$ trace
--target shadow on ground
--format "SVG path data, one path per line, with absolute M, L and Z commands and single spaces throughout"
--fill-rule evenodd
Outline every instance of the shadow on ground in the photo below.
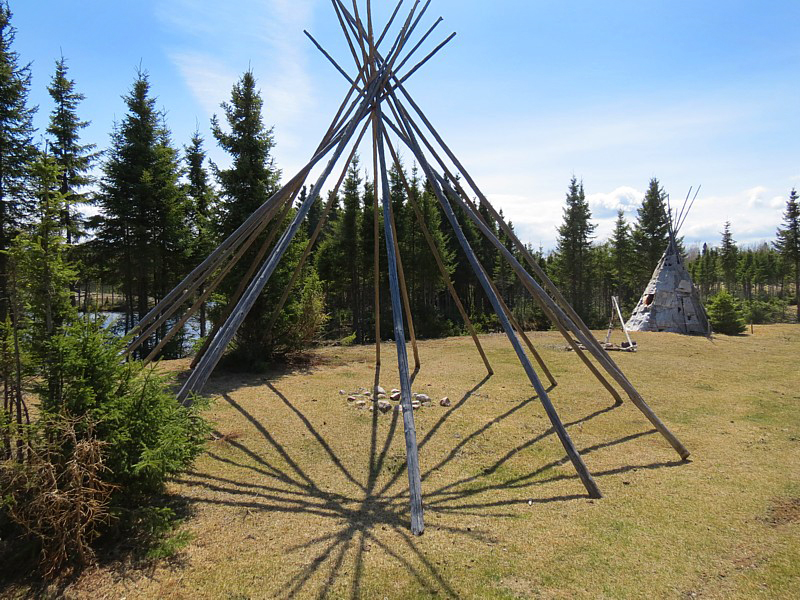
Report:
M 421 542 L 410 533 L 406 464 L 391 464 L 389 450 L 396 435 L 403 436 L 402 416 L 396 411 L 389 417 L 372 412 L 367 473 L 352 473 L 312 421 L 281 390 L 261 377 L 244 385 L 266 385 L 297 420 L 330 461 L 330 468 L 348 483 L 337 487 L 353 491 L 345 494 L 330 491 L 301 466 L 302 460 L 277 440 L 271 431 L 231 396 L 231 390 L 219 390 L 224 401 L 237 411 L 271 449 L 271 460 L 243 442 L 249 435 L 225 440 L 231 451 L 222 452 L 212 447 L 206 452 L 213 462 L 225 464 L 227 472 L 243 474 L 240 478 L 222 477 L 206 470 L 195 470 L 177 482 L 205 490 L 189 499 L 192 503 L 221 505 L 246 510 L 247 514 L 294 513 L 331 521 L 318 536 L 289 547 L 287 552 L 311 556 L 300 570 L 288 576 L 281 589 L 282 597 L 329 597 L 335 583 L 340 597 L 343 576 L 347 578 L 347 597 L 362 598 L 366 555 L 373 547 L 381 550 L 414 578 L 422 591 L 431 596 L 459 597 L 453 582 L 447 580 L 437 565 L 420 547 Z M 502 518 L 516 516 L 513 505 L 568 502 L 589 497 L 584 493 L 548 497 L 536 495 L 536 488 L 555 481 L 574 479 L 580 484 L 577 474 L 544 475 L 557 466 L 569 463 L 567 456 L 500 482 L 493 476 L 509 459 L 554 434 L 551 428 L 514 447 L 498 458 L 488 457 L 479 474 L 467 475 L 431 486 L 432 477 L 454 460 L 465 446 L 537 399 L 533 396 L 515 404 L 486 423 L 452 442 L 452 448 L 434 465 L 422 471 L 425 516 L 441 514 Z M 443 425 L 458 414 L 488 380 L 488 375 L 443 413 L 419 440 L 420 453 L 439 433 Z M 493 543 L 491 534 L 469 527 L 435 526 L 448 534 Z M 637 469 L 657 469 L 684 464 L 679 460 L 648 464 L 631 464 L 592 474 L 596 477 Z M 582 455 L 654 434 L 651 429 L 580 449 Z M 617 408 L 609 405 L 564 425 L 575 428 Z M 496 499 L 500 490 L 530 490 L 524 499 Z M 376 533 L 391 530 L 398 542 L 387 544 L 385 535 Z M 251 482 L 254 474 L 262 483 Z

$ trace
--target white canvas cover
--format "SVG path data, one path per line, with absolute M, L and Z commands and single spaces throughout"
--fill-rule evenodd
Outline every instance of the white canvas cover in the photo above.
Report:
M 684 264 L 674 241 L 670 241 L 667 249 L 658 264 L 650 281 L 627 323 L 627 328 L 632 331 L 655 331 L 707 335 L 711 333 L 708 319 L 698 293 Z

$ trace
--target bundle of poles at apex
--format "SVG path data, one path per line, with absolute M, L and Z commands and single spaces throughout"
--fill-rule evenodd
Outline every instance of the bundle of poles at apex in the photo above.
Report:
M 519 239 L 487 199 L 404 87 L 408 78 L 455 37 L 454 32 L 405 73 L 402 69 L 443 20 L 439 17 L 412 48 L 400 59 L 432 1 L 415 1 L 387 52 L 380 50 L 405 1 L 400 0 L 379 36 L 374 35 L 371 1 L 366 2 L 364 22 L 356 0 L 348 7 L 340 0 L 330 0 L 356 68 L 354 78 L 306 31 L 307 36 L 351 86 L 314 155 L 302 170 L 269 199 L 140 321 L 127 351 L 132 353 L 169 319 L 184 311 L 175 325 L 144 360 L 152 361 L 175 332 L 196 312 L 271 222 L 271 229 L 219 321 L 193 362 L 193 370 L 178 393 L 178 400 L 187 404 L 201 391 L 235 333 L 270 278 L 341 157 L 348 157 L 299 263 L 271 318 L 273 325 L 330 212 L 349 165 L 367 130 L 371 130 L 373 156 L 375 272 L 379 271 L 378 195 L 382 205 L 392 313 L 400 382 L 407 457 L 412 532 L 419 535 L 424 531 L 420 477 L 406 338 L 407 325 L 416 369 L 420 364 L 391 205 L 387 161 L 400 165 L 398 150 L 390 140 L 390 131 L 411 153 L 427 179 L 455 235 L 496 314 L 561 443 L 591 498 L 600 498 L 601 493 L 559 417 L 524 347 L 529 351 L 553 388 L 557 382 L 511 312 L 467 241 L 452 207 L 455 203 L 508 262 L 527 291 L 618 405 L 623 399 L 611 381 L 616 383 L 685 460 L 690 453 L 660 420 L 606 352 Z M 450 292 L 490 376 L 492 368 L 428 230 L 413 194 L 408 193 L 408 200 Z M 286 230 L 279 229 L 312 169 L 329 156 L 324 168 Z M 380 364 L 379 277 L 375 277 L 376 364 Z M 509 237 L 533 275 L 528 271 L 494 234 L 497 226 Z M 492 222 L 486 222 L 460 180 L 466 183 Z M 410 190 L 401 167 L 401 183 Z

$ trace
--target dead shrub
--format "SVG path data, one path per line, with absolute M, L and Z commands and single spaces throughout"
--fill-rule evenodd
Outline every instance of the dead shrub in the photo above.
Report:
M 94 554 L 91 545 L 111 518 L 109 503 L 115 487 L 102 479 L 107 469 L 103 460 L 104 443 L 91 434 L 93 427 L 82 420 L 51 417 L 30 436 L 28 460 L 24 462 L 7 460 L 0 463 L 0 485 L 5 510 L 9 518 L 40 545 L 40 567 L 45 576 L 52 577 L 70 567 L 83 567 L 93 562 Z M 76 428 L 82 432 L 79 437 Z

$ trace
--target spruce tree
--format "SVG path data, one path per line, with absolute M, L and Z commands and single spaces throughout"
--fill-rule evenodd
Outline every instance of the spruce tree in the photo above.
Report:
M 247 218 L 276 191 L 281 172 L 276 168 L 272 154 L 275 143 L 272 128 L 265 127 L 262 117 L 263 102 L 252 70 L 247 70 L 232 89 L 230 101 L 221 104 L 226 126 L 224 130 L 216 114 L 212 119 L 212 133 L 220 147 L 230 155 L 232 164 L 227 170 L 214 167 L 221 191 L 221 215 L 220 232 L 222 238 L 228 237 Z
M 592 246 L 590 250 L 590 276 L 589 299 L 591 303 L 590 318 L 590 327 L 601 327 L 606 324 L 613 308 L 610 297 L 616 293 L 615 264 L 614 250 L 609 242 Z
M 374 259 L 375 252 L 374 233 L 374 183 L 367 178 L 363 185 L 359 227 L 359 238 L 360 245 L 358 252 L 360 261 L 361 285 L 360 293 L 362 300 L 362 313 L 363 343 L 374 341 L 375 322 Z M 384 247 L 382 235 L 382 211 L 378 211 L 379 226 L 379 249 Z
M 732 294 L 734 293 L 737 279 L 738 253 L 738 249 L 730 231 L 731 222 L 726 221 L 722 235 L 722 239 L 719 254 L 720 267 L 726 289 Z
M 612 256 L 613 272 L 613 282 L 614 292 L 618 297 L 621 304 L 626 307 L 632 304 L 636 294 L 633 289 L 633 279 L 635 256 L 630 227 L 625 218 L 624 212 L 621 208 L 618 212 L 613 233 L 609 241 Z
M 185 191 L 179 184 L 181 173 L 177 152 L 172 145 L 162 114 L 155 107 L 156 99 L 152 97 L 147 73 L 139 72 L 128 95 L 123 97 L 129 112 L 112 134 L 112 144 L 104 164 L 100 200 L 104 215 L 98 233 L 109 253 L 124 284 L 126 300 L 126 327 L 130 327 L 149 310 L 153 300 L 157 300 L 174 286 L 185 267 L 189 241 L 186 226 L 187 203 Z M 143 344 L 141 352 L 146 352 L 148 344 Z
M 318 197 L 311 206 L 306 217 L 305 222 L 306 231 L 308 236 L 311 236 L 316 229 L 322 217 L 324 207 L 323 202 L 321 197 Z M 297 203 L 298 207 L 304 203 L 307 197 L 308 191 L 307 186 L 303 186 L 298 197 Z M 312 250 L 312 256 L 322 238 L 324 231 L 324 226 L 322 232 L 321 230 L 320 235 L 317 239 L 317 243 Z
M 722 290 L 710 300 L 707 310 L 712 329 L 716 333 L 727 335 L 737 335 L 743 332 L 746 328 L 740 309 L 737 305 L 735 298 L 726 290 Z
M 198 220 L 210 220 L 213 213 L 215 200 L 214 193 L 208 181 L 208 174 L 205 167 L 206 157 L 203 138 L 197 130 L 193 135 L 188 146 L 184 149 L 187 166 L 187 178 L 188 182 L 187 193 L 191 203 L 193 217 Z
M 189 145 L 184 149 L 187 166 L 187 192 L 188 200 L 191 206 L 190 214 L 192 223 L 188 226 L 193 235 L 190 247 L 190 268 L 204 260 L 214 249 L 216 244 L 215 213 L 215 195 L 209 183 L 207 172 L 205 168 L 206 154 L 203 146 L 204 140 L 197 130 L 193 135 Z M 199 337 L 205 337 L 207 317 L 206 310 L 206 302 L 200 306 L 199 317 Z M 206 289 L 202 286 L 198 293 L 202 295 Z
M 792 189 L 786 205 L 786 209 L 783 216 L 783 227 L 778 229 L 775 247 L 794 272 L 795 301 L 797 305 L 797 318 L 800 323 L 800 203 L 797 191 Z
M 738 280 L 742 287 L 742 292 L 743 298 L 747 301 L 752 302 L 753 298 L 752 292 L 755 270 L 754 250 L 750 249 L 739 253 L 739 260 L 737 266 L 737 270 Z
M 454 257 L 453 284 L 468 314 L 478 329 L 482 327 L 489 302 L 478 281 L 462 248 L 455 235 L 447 236 L 448 248 L 448 253 Z M 494 267 L 494 254 L 481 257 L 482 243 L 486 238 L 458 205 L 453 205 L 453 211 L 465 237 L 481 261 L 487 260 L 490 267 Z M 431 203 L 439 204 L 430 182 L 426 180 L 423 190 L 423 194 L 429 197 Z M 441 222 L 440 232 L 445 235 L 449 232 L 449 223 L 446 219 Z
M 68 261 L 64 235 L 63 212 L 67 197 L 62 193 L 62 174 L 55 157 L 42 153 L 31 167 L 32 184 L 36 200 L 32 228 L 15 237 L 10 254 L 15 268 L 18 305 L 24 307 L 26 319 L 25 330 L 30 352 L 43 377 L 42 393 L 47 407 L 49 400 L 60 396 L 60 382 L 55 367 L 58 360 L 58 340 L 63 334 L 65 326 L 75 318 L 76 312 L 70 301 L 70 287 L 75 277 L 75 271 Z
M 718 279 L 718 270 L 717 265 L 718 259 L 717 252 L 714 248 L 710 248 L 707 244 L 704 244 L 702 254 L 700 259 L 699 282 L 701 289 L 701 295 L 706 299 L 716 287 L 716 283 Z
M 411 274 L 415 281 L 416 298 L 411 301 L 420 317 L 419 324 L 420 335 L 433 337 L 447 334 L 452 327 L 444 321 L 447 316 L 443 309 L 449 305 L 444 305 L 440 311 L 437 306 L 437 301 L 441 295 L 446 298 L 446 302 L 450 302 L 449 295 L 444 294 L 445 284 L 434 256 L 416 223 L 416 217 L 408 230 L 415 232 L 414 243 L 416 247 L 415 272 Z M 416 168 L 412 168 L 410 183 L 415 199 L 436 247 L 448 272 L 452 273 L 454 266 L 454 255 L 449 246 L 449 236 L 443 231 L 444 219 L 436 197 L 428 187 L 420 191 Z M 454 305 L 451 310 L 456 311 Z M 460 315 L 456 318 L 460 321 Z
M 514 284 L 516 280 L 513 269 L 502 253 L 498 252 L 493 270 L 493 276 L 495 285 L 509 308 L 513 310 L 514 306 L 513 294 Z M 503 244 L 506 249 L 515 254 L 516 250 L 510 237 L 506 234 L 504 230 L 500 230 L 498 238 Z M 513 232 L 513 224 L 509 221 L 509 227 Z M 501 209 L 499 214 L 501 218 L 505 218 Z
M 633 239 L 637 260 L 637 288 L 642 287 L 646 284 L 658 263 L 667 246 L 669 235 L 669 223 L 665 203 L 666 195 L 656 178 L 652 178 L 637 215 L 637 221 L 634 226 Z
M 585 321 L 588 317 L 589 301 L 591 284 L 589 273 L 592 235 L 596 227 L 591 221 L 591 211 L 585 197 L 583 183 L 572 176 L 566 198 L 566 205 L 563 212 L 564 222 L 558 229 L 557 254 L 557 273 L 567 299 Z
M 87 203 L 88 197 L 83 190 L 92 180 L 89 174 L 96 155 L 94 144 L 81 144 L 80 132 L 89 125 L 89 121 L 82 121 L 78 115 L 79 104 L 85 99 L 84 95 L 75 91 L 75 81 L 69 78 L 65 57 L 63 57 L 56 62 L 56 69 L 48 89 L 54 104 L 47 130 L 51 139 L 50 149 L 60 169 L 60 192 L 64 199 L 61 219 L 68 245 L 73 244 L 82 234 L 80 214 L 76 209 L 79 205 Z
M 335 222 L 317 254 L 317 267 L 328 296 L 329 307 L 333 309 L 334 315 L 331 325 L 337 331 L 336 336 L 344 336 L 354 334 L 357 342 L 363 342 L 366 331 L 365 320 L 367 316 L 363 308 L 363 302 L 368 293 L 362 282 L 363 273 L 372 271 L 372 264 L 365 264 L 361 255 L 373 241 L 371 220 L 368 231 L 363 231 L 361 188 L 362 182 L 358 157 L 356 154 L 348 166 L 347 174 L 342 185 L 342 205 Z M 363 243 L 362 236 L 366 236 L 369 244 Z
M 255 210 L 271 197 L 278 188 L 280 175 L 272 154 L 274 143 L 273 130 L 264 125 L 262 113 L 263 103 L 253 72 L 248 69 L 233 86 L 230 101 L 221 104 L 225 127 L 216 115 L 212 119 L 212 133 L 218 144 L 231 157 L 231 166 L 225 170 L 213 165 L 220 190 L 219 209 L 219 237 L 225 238 L 238 228 Z M 266 287 L 249 312 L 237 333 L 230 357 L 231 362 L 243 367 L 260 368 L 273 356 L 297 350 L 299 345 L 306 341 L 309 329 L 303 319 L 311 319 L 317 324 L 325 321 L 317 315 L 303 315 L 299 294 L 315 275 L 313 267 L 307 266 L 287 304 L 278 316 L 275 326 L 269 331 L 269 321 L 284 288 L 288 283 L 307 242 L 307 234 L 300 228 Z M 289 211 L 283 223 L 273 222 L 255 241 L 219 288 L 230 300 L 258 250 L 263 244 L 270 228 L 277 227 L 284 231 L 295 214 L 295 209 Z M 318 307 L 318 302 L 309 302 L 306 306 Z M 315 294 L 319 286 L 310 285 Z
M 331 249 L 337 258 L 338 267 L 333 279 L 341 286 L 343 304 L 346 308 L 351 329 L 355 332 L 357 341 L 363 342 L 364 332 L 361 305 L 360 282 L 361 264 L 359 253 L 361 246 L 359 242 L 360 198 L 361 179 L 358 155 L 354 156 L 342 186 L 342 209 L 334 229 Z
M 34 131 L 32 120 L 36 109 L 28 106 L 28 98 L 31 82 L 31 73 L 29 65 L 20 65 L 18 53 L 13 50 L 16 29 L 11 25 L 12 13 L 7 2 L 0 2 L 0 322 L 5 322 L 9 309 L 8 260 L 7 252 L 21 225 L 33 207 L 27 189 L 29 177 L 29 166 L 35 154 L 32 138 Z

